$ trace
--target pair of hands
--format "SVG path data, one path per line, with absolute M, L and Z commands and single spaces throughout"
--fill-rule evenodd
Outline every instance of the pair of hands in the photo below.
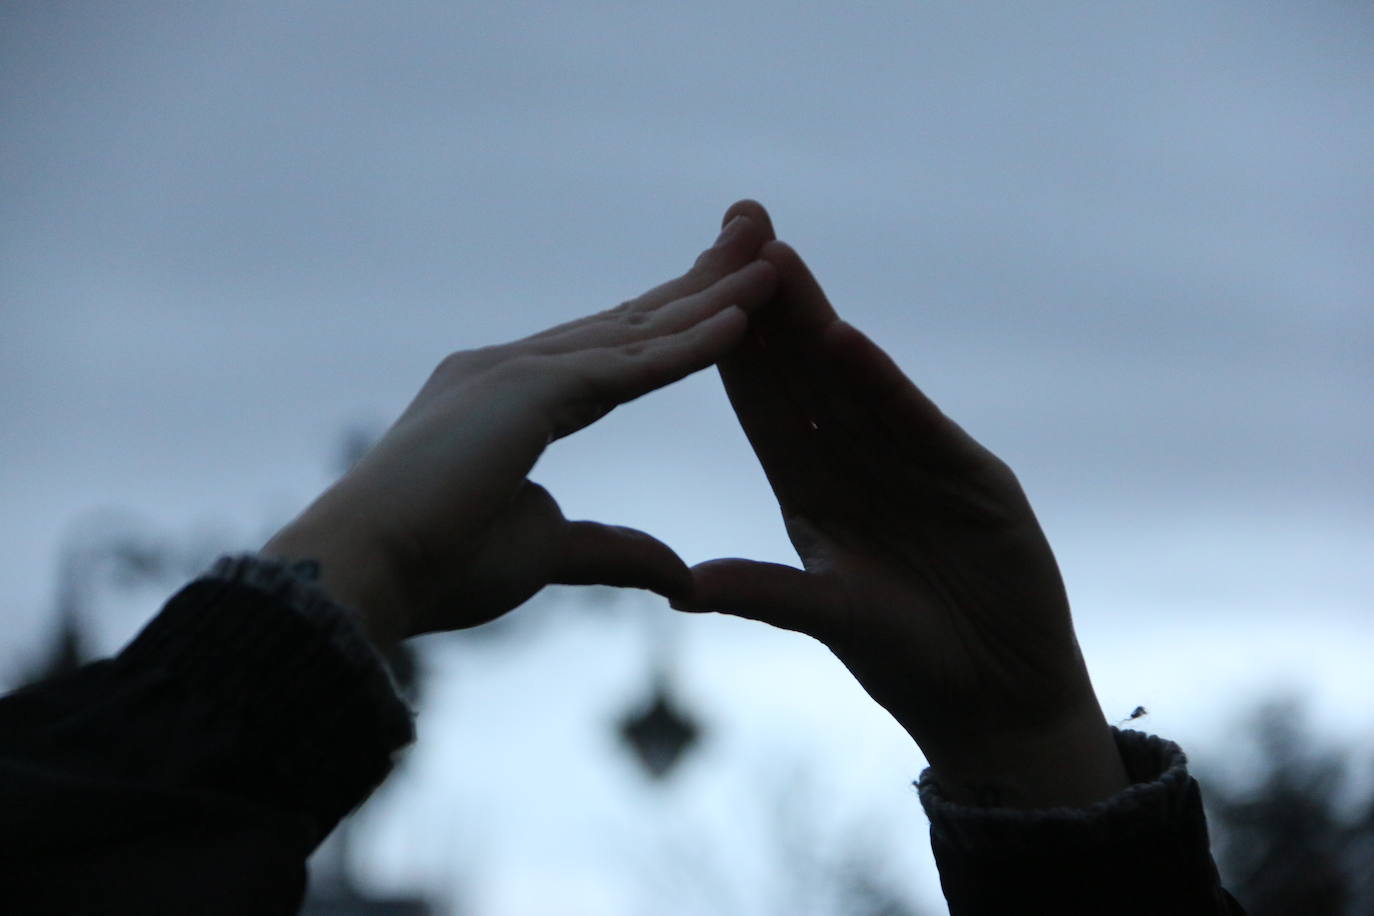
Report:
M 321 560 L 325 589 L 359 613 L 377 642 L 478 625 L 517 607 L 548 583 L 605 584 L 653 589 L 684 611 L 723 611 L 809 634 L 826 644 L 923 748 L 948 796 L 957 801 L 1032 807 L 1088 804 L 1123 788 L 1127 781 L 1074 638 L 1067 600 L 1052 553 L 1012 472 L 927 400 L 883 351 L 837 314 L 795 250 L 776 240 L 767 211 L 754 201 L 739 201 L 727 211 L 721 236 L 683 275 L 617 307 L 508 344 L 452 354 L 443 361 L 387 434 L 355 467 L 264 547 L 264 554 Z M 717 364 L 729 398 L 773 488 L 802 569 L 741 559 L 715 559 L 689 569 L 670 548 L 642 531 L 564 518 L 552 496 L 525 477 L 547 445 L 594 422 L 618 405 Z

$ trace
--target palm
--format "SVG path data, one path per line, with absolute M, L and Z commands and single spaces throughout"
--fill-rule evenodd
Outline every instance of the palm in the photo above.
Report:
M 853 485 L 831 495 L 868 519 L 861 525 L 842 517 L 795 521 L 789 526 L 804 569 L 824 602 L 816 607 L 812 628 L 883 707 L 902 711 L 902 724 L 922 743 L 972 718 L 1000 731 L 1015 723 L 1031 726 L 1062 706 L 1063 697 L 1077 685 L 1056 677 L 1057 671 L 1077 671 L 1065 597 L 1052 556 L 1029 511 L 977 518 L 971 502 L 951 493 L 944 512 L 930 506 L 928 474 L 914 473 L 894 454 L 882 493 Z M 1012 479 L 1002 494 L 1012 506 L 1023 501 Z M 1055 664 L 1045 665 L 1046 654 L 1061 656 Z

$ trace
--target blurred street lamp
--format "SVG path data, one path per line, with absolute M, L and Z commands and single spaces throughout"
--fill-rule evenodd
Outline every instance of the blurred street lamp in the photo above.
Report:
M 645 707 L 627 714 L 621 722 L 619 730 L 621 736 L 647 774 L 656 781 L 665 779 L 681 759 L 682 755 L 698 740 L 700 729 L 690 716 L 676 704 L 666 687 L 666 678 L 656 677 L 650 701 Z
M 665 780 L 679 763 L 682 757 L 699 739 L 701 729 L 691 715 L 679 705 L 669 688 L 678 646 L 678 618 L 673 613 L 651 612 L 643 615 L 642 619 L 647 631 L 650 678 L 650 695 L 645 703 L 628 711 L 620 721 L 618 731 L 621 739 L 648 776 L 655 781 Z

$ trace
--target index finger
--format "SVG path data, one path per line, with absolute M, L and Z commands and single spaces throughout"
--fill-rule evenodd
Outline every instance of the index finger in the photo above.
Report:
M 839 319 L 825 329 L 822 342 L 825 351 L 813 376 L 823 394 L 816 407 L 821 426 L 831 419 L 839 428 L 855 425 L 881 428 L 910 455 L 932 464 L 961 464 L 986 461 L 991 454 L 926 396 L 885 351 L 854 326 Z
M 783 510 L 801 510 L 817 501 L 826 490 L 826 457 L 818 451 L 815 418 L 819 408 L 814 373 L 823 330 L 839 320 L 814 277 L 791 246 L 773 239 L 761 248 L 761 259 L 774 265 L 777 285 L 769 302 L 751 317 L 750 335 L 719 364 L 719 370 L 728 398 Z M 749 209 L 750 201 L 736 205 Z

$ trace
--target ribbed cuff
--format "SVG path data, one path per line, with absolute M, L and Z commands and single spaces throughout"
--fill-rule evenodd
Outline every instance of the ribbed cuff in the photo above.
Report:
M 349 612 L 332 602 L 312 580 L 309 566 L 244 555 L 220 558 L 207 575 L 185 586 L 118 656 L 118 664 L 160 672 L 169 688 L 184 694 L 188 728 L 204 730 L 206 781 L 225 785 L 270 804 L 311 814 L 327 832 L 344 814 L 365 799 L 391 769 L 393 752 L 414 740 L 412 713 L 399 697 L 380 657 L 363 638 Z
M 286 603 L 295 611 L 315 623 L 333 648 L 360 670 L 380 669 L 385 675 L 385 679 L 368 678 L 368 686 L 375 690 L 378 704 L 386 703 L 391 697 L 399 697 L 400 691 L 387 660 L 366 637 L 355 611 L 335 602 L 320 585 L 320 563 L 314 560 L 289 561 L 255 554 L 222 555 L 205 573 L 205 577 L 245 585 L 264 592 Z
M 924 770 L 917 784 L 921 802 L 932 824 L 932 830 L 961 849 L 973 852 L 988 848 L 1011 853 L 1018 846 L 1040 847 L 1045 841 L 1099 844 L 1110 841 L 1121 833 L 1152 829 L 1176 821 L 1187 799 L 1186 789 L 1192 780 L 1187 771 L 1187 759 L 1180 747 L 1171 741 L 1135 731 L 1113 729 L 1113 733 L 1132 784 L 1114 796 L 1085 808 L 1060 808 L 1029 810 L 962 805 L 946 800 L 931 768 Z
M 1198 783 L 1188 774 L 1186 756 L 1176 743 L 1138 732 L 1112 729 L 1132 784 L 1112 797 L 1088 807 L 1027 810 L 965 806 L 945 800 L 930 768 L 918 780 L 920 800 L 931 822 L 931 840 L 951 913 L 1024 912 L 1204 913 L 1229 912 L 1211 856 Z

